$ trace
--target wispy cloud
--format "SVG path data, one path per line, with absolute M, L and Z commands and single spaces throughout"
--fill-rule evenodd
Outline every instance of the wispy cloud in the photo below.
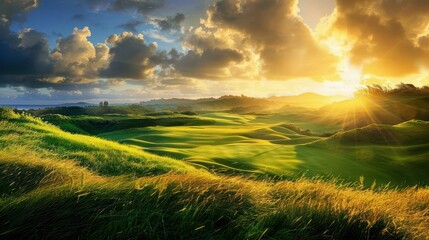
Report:
M 172 38 L 170 38 L 162 34 L 156 30 L 150 29 L 152 30 L 144 31 L 143 34 L 155 39 L 168 43 L 172 43 L 176 40 Z

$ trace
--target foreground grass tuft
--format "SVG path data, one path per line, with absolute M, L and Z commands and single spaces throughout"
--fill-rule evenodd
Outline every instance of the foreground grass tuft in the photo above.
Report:
M 326 183 L 303 180 L 277 183 L 259 182 L 238 178 L 217 177 L 191 174 L 181 175 L 169 174 L 159 177 L 154 177 L 135 180 L 114 180 L 89 184 L 79 188 L 67 186 L 39 190 L 16 198 L 7 198 L 2 201 L 0 210 L 1 236 L 7 239 L 52 239 L 64 238 L 131 239 L 392 239 L 428 239 L 427 205 L 423 210 L 421 205 L 429 195 L 428 189 L 412 189 L 401 191 L 388 191 L 378 192 L 358 190 Z

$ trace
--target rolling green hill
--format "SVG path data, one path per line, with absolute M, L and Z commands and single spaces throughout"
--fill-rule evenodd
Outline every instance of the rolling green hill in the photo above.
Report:
M 329 122 L 337 122 L 346 130 L 350 130 L 356 128 L 360 128 L 372 124 L 386 124 L 393 125 L 416 119 L 419 120 L 429 121 L 429 112 L 428 108 L 429 100 L 429 94 L 428 92 L 420 94 L 408 94 L 396 96 L 397 95 L 383 95 L 359 96 L 354 99 L 330 104 L 325 106 L 318 110 L 318 114 L 324 118 Z
M 310 169 L 319 168 L 318 174 L 331 173 L 337 176 L 340 171 L 343 175 L 353 179 L 364 176 L 369 184 L 374 181 L 385 183 L 412 185 L 415 184 L 422 184 L 427 185 L 429 182 L 428 172 L 429 166 L 429 143 L 427 139 L 429 135 L 429 122 L 412 120 L 398 125 L 377 125 L 375 124 L 360 128 L 338 133 L 329 138 L 297 147 L 297 154 L 298 158 L 303 159 L 303 167 Z M 324 165 L 323 162 L 329 162 L 329 165 Z
M 27 115 L 19 115 L 7 109 L 1 109 L 0 116 L 8 121 L 0 121 L 0 148 L 3 154 L 8 154 L 11 156 L 18 156 L 21 158 L 28 158 L 25 156 L 33 156 L 37 158 L 49 158 L 69 160 L 73 159 L 78 165 L 102 175 L 120 175 L 127 174 L 139 176 L 158 174 L 172 171 L 173 169 L 186 172 L 194 168 L 184 163 L 170 159 L 157 156 L 141 151 L 135 147 L 122 145 L 118 143 L 84 135 L 73 134 L 63 131 L 56 126 L 45 123 L 41 120 Z
M 322 137 L 311 132 L 322 132 L 317 122 L 301 122 L 299 126 L 309 127 L 309 130 L 303 130 L 295 125 L 283 121 L 288 120 L 289 115 L 241 115 L 221 113 L 202 114 L 200 117 L 209 118 L 216 123 L 212 125 L 190 126 L 174 126 L 168 127 L 160 126 L 140 128 L 134 128 L 102 133 L 99 137 L 117 141 L 131 145 L 138 146 L 147 151 L 163 156 L 173 157 L 216 172 L 287 178 L 303 175 L 311 176 L 325 176 L 336 177 L 351 182 L 358 181 L 362 176 L 366 179 L 365 184 L 370 185 L 375 181 L 380 184 L 406 185 L 425 184 L 429 183 L 427 172 L 429 165 L 429 144 L 427 140 L 429 123 L 422 121 L 412 121 L 393 126 L 387 125 L 373 125 L 360 129 L 343 132 L 339 132 L 331 137 Z M 296 120 L 293 116 L 290 120 Z
M 429 239 L 428 225 L 429 189 L 423 187 L 403 189 L 374 188 L 366 189 L 362 184 L 346 185 L 314 179 L 296 179 L 288 181 L 251 180 L 244 177 L 213 174 L 180 161 L 147 153 L 138 148 L 89 136 L 68 133 L 40 119 L 1 108 L 0 116 L 0 239 L 7 239 L 149 239 L 367 239 Z M 272 129 L 253 128 L 258 134 L 267 135 L 261 141 L 277 141 L 280 133 L 292 136 L 295 132 L 283 126 L 277 126 Z M 223 123 L 218 123 L 219 133 L 225 133 L 221 126 L 231 121 L 250 121 L 254 118 L 222 114 Z M 233 138 L 226 136 L 219 144 L 249 139 L 245 136 Z M 196 130 L 194 137 L 199 136 Z

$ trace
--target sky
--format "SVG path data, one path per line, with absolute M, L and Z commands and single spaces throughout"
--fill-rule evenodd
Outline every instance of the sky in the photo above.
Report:
M 224 95 L 243 95 L 255 97 L 294 95 L 306 92 L 313 92 L 325 95 L 342 95 L 351 96 L 355 90 L 372 83 L 391 87 L 402 82 L 420 86 L 429 84 L 429 1 L 423 0 L 0 0 L 0 104 L 52 104 L 83 101 L 94 103 L 104 100 L 114 103 L 130 103 L 159 98 L 191 98 L 218 97 Z

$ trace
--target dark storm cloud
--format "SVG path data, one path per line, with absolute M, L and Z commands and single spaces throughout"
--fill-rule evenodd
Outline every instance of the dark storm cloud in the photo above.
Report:
M 185 19 L 185 15 L 182 13 L 178 13 L 174 16 L 170 16 L 163 19 L 155 19 L 153 20 L 156 25 L 163 31 L 167 31 L 180 30 L 182 26 L 182 24 Z
M 91 84 L 95 82 L 98 77 L 98 70 L 107 64 L 108 56 L 108 49 L 106 45 L 100 45 L 94 46 L 86 40 L 90 33 L 88 28 L 79 29 L 75 29 L 72 35 L 58 40 L 56 49 L 51 52 L 45 35 L 32 29 L 25 29 L 17 33 L 12 32 L 4 26 L 0 26 L 0 68 L 0 86 L 21 86 L 29 88 L 39 88 L 48 87 L 69 89 L 74 84 Z
M 136 28 L 142 24 L 146 22 L 145 21 L 137 20 L 133 20 L 135 21 L 126 22 L 128 23 L 121 24 L 116 27 L 121 28 L 122 28 L 127 31 L 135 33 L 137 32 L 137 30 Z
M 52 63 L 50 62 L 48 42 L 45 35 L 32 29 L 25 29 L 17 33 L 10 30 L 9 26 L 12 21 L 21 21 L 25 19 L 26 15 L 29 11 L 37 6 L 38 2 L 33 0 L 29 1 L 21 0 L 23 1 L 1 1 L 0 4 L 0 77 L 0 86 L 25 86 L 38 87 L 44 84 L 38 80 L 40 76 L 48 75 L 52 73 L 53 69 Z
M 36 75 L 51 73 L 52 67 L 49 61 L 49 47 L 45 35 L 34 30 L 26 29 L 17 34 L 1 26 L 0 27 L 0 75 L 19 75 L 38 74 Z

